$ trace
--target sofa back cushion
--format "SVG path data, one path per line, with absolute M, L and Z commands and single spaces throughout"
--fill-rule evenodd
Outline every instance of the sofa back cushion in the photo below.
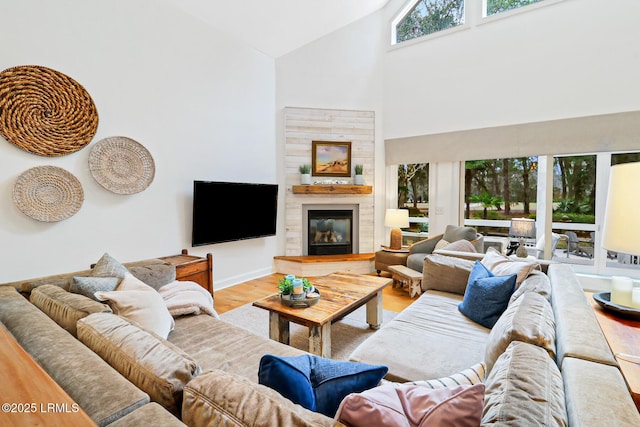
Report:
M 518 287 L 511 297 L 509 303 L 511 304 L 521 296 L 528 292 L 534 292 L 543 296 L 547 301 L 551 302 L 551 286 L 550 281 L 547 275 L 541 271 L 533 270 L 528 276 Z
M 81 319 L 77 327 L 78 339 L 100 356 L 114 368 L 142 390 L 148 393 L 152 400 L 160 404 L 176 415 L 180 414 L 183 386 L 200 373 L 200 367 L 195 360 L 171 343 L 130 323 L 126 320 L 113 314 L 103 313 L 96 313 Z
M 220 370 L 213 370 L 200 375 L 185 386 L 182 410 L 182 421 L 191 427 L 226 426 L 329 426 L 335 425 L 333 419 L 324 415 L 314 412 L 297 405 L 280 395 L 277 391 L 241 376 Z
M 422 290 L 435 290 L 464 295 L 468 279 L 475 263 L 469 260 L 435 254 L 429 254 L 424 259 Z
M 55 285 L 44 285 L 33 289 L 30 295 L 30 301 L 59 325 L 76 337 L 76 324 L 78 320 L 91 314 L 100 312 L 111 313 L 112 311 L 107 305 L 98 302 L 82 295 L 69 292 Z
M 555 359 L 555 326 L 554 317 L 551 306 L 544 297 L 534 292 L 528 292 L 509 305 L 491 330 L 485 352 L 485 361 L 488 371 L 490 371 L 498 357 L 503 353 L 512 341 L 523 341 L 541 347 L 547 351 L 551 358 Z
M 617 363 L 595 316 L 594 312 L 587 299 L 578 278 L 570 265 L 557 263 L 549 266 L 548 273 L 552 289 L 551 299 L 555 317 L 557 342 L 557 360 L 560 367 L 565 357 L 574 357 L 615 366 Z
M 485 400 L 482 421 L 482 425 L 567 427 L 567 416 L 562 376 L 554 361 L 543 348 L 519 341 L 513 341 L 495 363 L 486 380 Z

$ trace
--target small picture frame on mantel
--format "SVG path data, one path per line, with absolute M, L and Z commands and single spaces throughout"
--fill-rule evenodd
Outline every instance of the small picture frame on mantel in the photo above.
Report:
M 312 176 L 341 177 L 351 177 L 351 141 L 312 141 Z

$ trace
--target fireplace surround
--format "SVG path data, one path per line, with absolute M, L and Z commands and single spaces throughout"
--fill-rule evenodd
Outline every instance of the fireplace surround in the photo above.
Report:
M 303 255 L 326 255 L 358 253 L 358 222 L 359 212 L 358 205 L 339 205 L 303 205 L 302 214 L 302 221 L 304 225 L 303 234 Z

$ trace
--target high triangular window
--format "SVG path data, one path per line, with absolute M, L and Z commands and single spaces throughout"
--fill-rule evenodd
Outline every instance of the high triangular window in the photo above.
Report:
M 408 4 L 395 26 L 396 38 L 396 43 L 398 43 L 444 30 L 460 25 L 464 23 L 465 8 L 465 0 L 418 0 Z

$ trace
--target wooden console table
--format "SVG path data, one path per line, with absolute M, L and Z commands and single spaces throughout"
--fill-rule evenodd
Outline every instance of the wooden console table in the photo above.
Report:
M 597 319 L 612 351 L 620 367 L 620 370 L 626 382 L 632 398 L 640 411 L 640 321 L 616 316 L 616 315 L 601 308 L 599 304 L 594 301 L 592 296 L 593 292 L 585 292 L 586 296 L 593 308 Z
M 213 297 L 214 289 L 212 275 L 213 262 L 211 252 L 204 257 L 189 255 L 187 250 L 183 249 L 179 255 L 173 255 L 158 258 L 169 264 L 176 266 L 176 280 L 191 281 L 195 282 L 199 284 L 210 292 Z
M 0 378 L 3 378 L 2 407 L 0 414 L 0 425 L 19 426 L 97 426 L 94 422 L 78 405 L 35 361 L 15 340 L 5 328 L 0 325 Z

